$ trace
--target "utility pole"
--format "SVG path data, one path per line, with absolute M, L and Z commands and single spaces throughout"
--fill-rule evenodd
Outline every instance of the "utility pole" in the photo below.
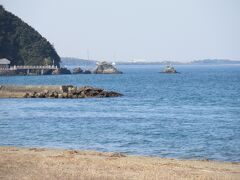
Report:
M 89 50 L 87 50 L 87 60 L 89 60 Z

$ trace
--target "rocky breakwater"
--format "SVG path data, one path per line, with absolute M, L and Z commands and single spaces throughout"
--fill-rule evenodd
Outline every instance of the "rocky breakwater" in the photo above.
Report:
M 95 74 L 122 74 L 122 72 L 120 71 L 113 65 L 104 61 L 100 63 L 99 63 L 93 72 Z
M 122 94 L 115 92 L 111 91 L 107 91 L 103 89 L 89 86 L 77 87 L 72 85 L 54 86 L 33 86 L 29 85 L 25 86 L 9 85 L 0 85 L 0 98 L 90 98 L 117 97 L 122 96 Z

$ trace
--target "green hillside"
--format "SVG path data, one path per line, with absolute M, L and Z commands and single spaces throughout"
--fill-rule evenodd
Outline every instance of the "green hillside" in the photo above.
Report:
M 60 58 L 52 45 L 43 37 L 39 33 L 26 23 L 16 16 L 9 12 L 4 9 L 2 5 L 0 5 L 0 58 L 6 58 L 10 60 L 12 65 L 51 65 L 53 64 L 59 66 Z

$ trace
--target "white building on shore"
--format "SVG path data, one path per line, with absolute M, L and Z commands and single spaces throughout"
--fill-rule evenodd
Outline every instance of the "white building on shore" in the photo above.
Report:
M 0 69 L 8 69 L 10 66 L 10 60 L 6 59 L 7 58 L 4 58 L 0 59 Z

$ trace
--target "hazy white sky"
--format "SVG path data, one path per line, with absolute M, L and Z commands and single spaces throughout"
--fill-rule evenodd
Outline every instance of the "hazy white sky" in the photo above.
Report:
M 240 59 L 240 0 L 0 0 L 5 9 L 12 12 L 33 27 L 53 44 L 60 56 L 66 56 L 82 58 L 87 58 L 87 51 L 89 51 L 90 59 L 115 61 L 124 60 L 138 60 L 145 59 L 151 61 L 164 60 L 185 61 L 189 61 L 197 59 L 214 58 Z

